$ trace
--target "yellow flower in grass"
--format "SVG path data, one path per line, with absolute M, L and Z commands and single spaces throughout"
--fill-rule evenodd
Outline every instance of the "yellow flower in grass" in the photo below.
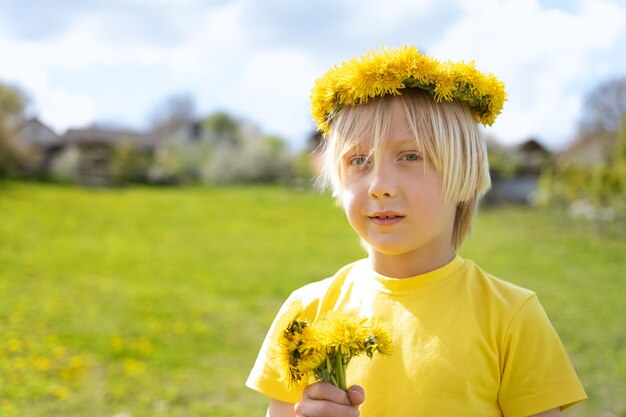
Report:
M 0 410 L 4 412 L 8 413 L 16 411 L 16 409 L 15 405 L 11 402 L 5 399 L 1 400 L 0 401 Z
M 7 342 L 7 347 L 8 351 L 13 353 L 17 353 L 21 352 L 23 348 L 23 344 L 19 339 L 13 338 Z
M 47 372 L 50 368 L 50 361 L 48 358 L 42 357 L 37 357 L 32 360 L 35 367 L 38 371 L 43 373 Z
M 113 336 L 111 340 L 111 346 L 115 352 L 119 352 L 123 350 L 125 345 L 124 339 L 120 336 Z
M 129 376 L 137 376 L 143 374 L 146 368 L 143 362 L 133 358 L 126 358 L 123 363 L 124 369 L 125 374 Z
M 355 314 L 335 311 L 329 311 L 317 321 L 312 323 L 302 318 L 298 303 L 289 308 L 278 323 L 278 329 L 283 329 L 279 334 L 277 343 L 278 349 L 276 364 L 279 370 L 281 381 L 290 389 L 295 385 L 302 385 L 312 379 L 326 381 L 347 391 L 346 370 L 352 358 L 361 355 L 373 356 L 377 352 L 388 355 L 392 350 L 390 336 L 378 322 L 372 322 Z
M 57 399 L 62 401 L 66 400 L 69 396 L 70 392 L 69 391 L 66 387 L 59 387 L 54 390 L 54 395 Z

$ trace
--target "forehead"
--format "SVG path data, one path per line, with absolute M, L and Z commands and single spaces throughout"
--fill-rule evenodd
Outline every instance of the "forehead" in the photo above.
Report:
M 380 101 L 358 106 L 349 110 L 350 114 L 339 123 L 336 139 L 341 143 L 340 147 L 345 151 L 354 147 L 367 148 L 378 151 L 387 146 L 415 145 L 416 141 L 416 136 L 412 129 L 408 120 L 405 107 L 400 97 L 388 97 Z
M 387 140 L 400 141 L 414 141 L 413 133 L 412 131 L 406 115 L 406 111 L 402 101 L 399 97 L 394 97 L 390 102 L 389 112 L 388 116 L 390 120 L 387 135 Z

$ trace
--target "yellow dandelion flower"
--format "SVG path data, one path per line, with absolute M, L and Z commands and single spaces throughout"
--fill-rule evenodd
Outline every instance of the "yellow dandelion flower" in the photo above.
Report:
M 86 368 L 86 364 L 84 359 L 80 355 L 76 355 L 69 358 L 69 363 L 58 370 L 59 376 L 64 380 L 74 380 L 82 378 L 85 374 Z
M 59 377 L 64 380 L 68 380 L 72 378 L 72 371 L 68 368 L 64 367 L 60 369 L 59 368 L 58 373 Z
M 197 334 L 202 334 L 206 332 L 207 330 L 207 324 L 203 321 L 199 320 L 195 320 L 192 324 L 192 331 Z
M 69 366 L 73 369 L 81 369 L 85 367 L 85 363 L 84 359 L 80 356 L 76 355 L 71 357 Z
M 53 395 L 58 399 L 62 401 L 66 400 L 69 396 L 69 390 L 65 387 L 59 387 L 55 389 Z
M 52 354 L 55 360 L 56 358 L 57 360 L 63 358 L 66 354 L 66 350 L 65 348 L 60 346 L 57 346 L 52 349 Z
M 0 410 L 1 410 L 8 413 L 9 412 L 14 412 L 16 409 L 15 405 L 10 401 L 5 399 L 1 399 L 3 400 L 0 400 Z
M 339 311 L 331 310 L 318 322 L 316 322 L 316 328 L 318 343 L 327 347 L 339 349 L 343 355 L 355 355 L 364 349 L 365 339 L 371 335 L 365 324 L 367 320 L 358 316 Z
M 50 361 L 48 358 L 42 357 L 38 357 L 33 360 L 33 361 L 35 368 L 40 372 L 47 372 L 50 368 Z
M 393 345 L 391 337 L 387 331 L 382 325 L 379 320 L 374 319 L 370 319 L 369 323 L 369 327 L 371 334 L 367 341 L 366 353 L 370 358 L 375 351 L 388 356 L 392 354 L 393 350 Z
M 187 333 L 187 330 L 188 328 L 186 323 L 179 321 L 174 324 L 174 329 L 175 333 L 179 334 L 183 334 Z
M 21 352 L 23 348 L 23 344 L 19 339 L 13 338 L 7 342 L 7 347 L 8 351 L 13 353 L 17 353 Z
M 346 61 L 339 66 L 335 65 L 322 76 L 316 80 L 311 93 L 311 111 L 319 130 L 327 134 L 334 115 L 344 107 L 365 103 L 375 98 L 387 95 L 398 95 L 406 88 L 417 88 L 430 92 L 437 101 L 445 100 L 449 101 L 456 100 L 468 103 L 477 121 L 490 126 L 501 110 L 506 97 L 503 83 L 491 74 L 484 74 L 475 68 L 474 62 L 442 63 L 435 59 L 422 54 L 415 47 L 405 46 L 399 49 L 383 48 L 379 51 L 370 51 L 360 57 L 356 57 Z
M 153 353 L 154 349 L 153 345 L 148 339 L 144 338 L 141 338 L 137 340 L 135 344 L 135 348 L 140 355 L 145 357 L 150 355 Z
M 278 340 L 275 342 L 278 347 L 278 352 L 275 361 L 281 375 L 280 380 L 289 388 L 301 384 L 303 380 L 308 379 L 308 373 L 302 368 L 300 363 L 302 359 L 306 355 L 301 348 L 305 339 L 309 337 L 307 329 L 310 323 L 301 317 L 302 306 L 300 301 L 296 300 L 286 307 L 285 312 L 277 324 L 277 329 L 283 329 L 278 335 Z
M 133 358 L 126 358 L 123 363 L 125 374 L 131 376 L 135 376 L 143 374 L 145 370 L 145 364 L 142 362 Z
M 347 389 L 346 378 L 346 369 L 352 358 L 361 355 L 372 357 L 375 352 L 391 355 L 391 339 L 388 334 L 378 322 L 371 322 L 353 313 L 330 310 L 313 324 L 303 320 L 298 313 L 287 309 L 287 323 L 280 326 L 281 331 L 277 340 L 278 352 L 275 362 L 281 376 L 281 380 L 288 388 L 305 383 L 312 379 L 327 381 L 345 390 Z M 284 318 L 278 322 L 285 323 Z
M 317 349 L 306 348 L 302 350 L 302 355 L 298 363 L 298 366 L 303 375 L 312 376 L 317 368 L 319 368 L 326 360 L 327 356 L 325 350 Z
M 159 333 L 163 330 L 163 325 L 161 322 L 154 320 L 152 320 L 148 322 L 148 326 L 152 332 Z
M 17 370 L 23 370 L 27 368 L 27 364 L 26 360 L 22 357 L 18 357 L 14 359 L 13 364 L 13 368 Z
M 111 340 L 111 347 L 112 347 L 114 351 L 118 352 L 123 350 L 125 345 L 124 339 L 122 337 L 118 336 L 114 336 Z

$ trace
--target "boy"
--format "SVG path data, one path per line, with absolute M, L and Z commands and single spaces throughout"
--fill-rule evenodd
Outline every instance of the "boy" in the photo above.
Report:
M 320 130 L 326 134 L 324 179 L 329 184 L 368 253 L 368 258 L 343 267 L 332 277 L 295 290 L 282 308 L 264 343 L 246 385 L 271 397 L 267 416 L 368 416 L 556 416 L 563 409 L 587 398 L 557 336 L 534 293 L 495 278 L 455 253 L 468 231 L 476 206 L 490 185 L 486 152 L 476 121 L 491 125 L 506 99 L 502 83 L 464 63 L 442 64 L 419 53 L 414 47 L 369 53 L 333 68 L 317 81 L 312 94 L 312 108 Z M 355 358 L 348 369 L 348 383 L 354 385 L 345 392 L 322 381 L 303 388 L 286 389 L 279 381 L 274 361 L 280 318 L 295 299 L 303 305 L 305 317 L 312 321 L 330 309 L 356 311 L 362 316 L 378 318 L 393 338 L 394 351 L 391 357 Z

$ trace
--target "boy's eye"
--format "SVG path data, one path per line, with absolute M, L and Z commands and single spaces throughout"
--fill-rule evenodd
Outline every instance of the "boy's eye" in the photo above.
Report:
M 357 155 L 358 156 L 354 156 L 349 159 L 349 165 L 354 166 L 360 166 L 364 165 L 369 162 L 369 158 L 365 156 Z
M 406 161 L 417 161 L 422 159 L 420 155 L 417 153 L 408 153 L 403 155 L 402 155 L 401 159 L 405 160 Z

